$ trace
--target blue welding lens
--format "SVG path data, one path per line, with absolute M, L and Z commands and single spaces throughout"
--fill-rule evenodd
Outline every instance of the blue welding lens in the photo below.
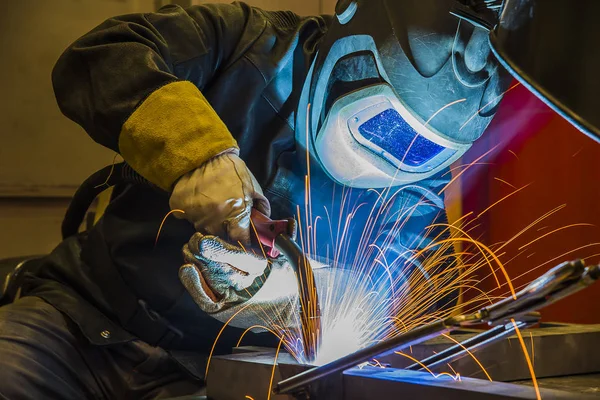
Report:
M 404 164 L 413 167 L 420 167 L 430 161 L 444 151 L 444 147 L 433 142 L 418 134 L 402 117 L 395 109 L 388 109 L 373 117 L 358 127 L 358 130 L 363 137 L 375 146 L 379 148 Z
M 358 131 L 364 140 L 368 141 L 368 147 L 380 153 L 394 163 L 409 167 L 430 170 L 436 167 L 440 163 L 445 161 L 455 153 L 445 147 L 433 142 L 416 132 L 411 126 L 396 110 L 392 108 L 379 113 L 357 127 Z

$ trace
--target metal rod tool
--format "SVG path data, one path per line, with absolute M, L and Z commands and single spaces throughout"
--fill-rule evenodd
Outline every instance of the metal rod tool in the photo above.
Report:
M 253 209 L 251 219 L 259 240 L 262 245 L 266 247 L 268 257 L 277 258 L 280 253 L 287 259 L 296 275 L 299 295 L 299 313 L 305 358 L 309 362 L 314 362 L 321 337 L 321 313 L 318 295 L 315 284 L 315 279 L 309 259 L 298 244 L 294 241 L 296 227 L 296 223 L 294 219 L 275 221 L 270 219 L 258 211 Z

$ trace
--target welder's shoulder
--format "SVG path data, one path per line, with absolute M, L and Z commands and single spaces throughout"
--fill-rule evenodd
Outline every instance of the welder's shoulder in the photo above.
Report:
M 291 11 L 274 11 L 258 10 L 268 22 L 272 28 L 278 31 L 285 32 L 294 31 L 299 29 L 303 25 L 312 24 L 315 28 L 324 30 L 329 24 L 331 17 L 327 16 L 301 16 Z
M 309 33 L 324 32 L 329 24 L 327 17 L 319 16 L 302 17 L 290 11 L 270 11 L 249 5 L 243 2 L 234 2 L 230 4 L 206 4 L 190 7 L 184 11 L 200 26 L 210 26 L 214 27 L 213 33 L 218 40 L 204 40 L 209 44 L 216 43 L 220 46 L 233 46 L 229 63 L 229 65 L 250 52 L 260 54 L 265 53 L 270 54 L 274 52 L 276 57 L 279 47 L 290 47 L 289 42 L 294 38 L 298 39 L 298 32 Z

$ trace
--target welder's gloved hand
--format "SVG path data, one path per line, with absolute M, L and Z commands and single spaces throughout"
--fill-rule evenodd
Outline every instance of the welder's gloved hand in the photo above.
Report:
M 184 248 L 184 256 L 186 263 L 180 268 L 179 275 L 181 281 L 201 309 L 221 322 L 227 322 L 235 315 L 230 322 L 231 326 L 245 329 L 257 325 L 272 326 L 274 322 L 280 326 L 291 327 L 299 324 L 295 312 L 298 299 L 297 285 L 294 271 L 284 257 L 273 260 L 267 260 L 236 246 L 231 245 L 218 238 L 197 233 Z M 318 266 L 311 263 L 314 269 Z
M 256 326 L 262 326 L 286 328 L 296 328 L 300 326 L 298 311 L 299 302 L 296 275 L 287 260 L 283 257 L 268 261 L 239 247 L 230 245 L 218 238 L 197 233 L 184 248 L 184 256 L 186 263 L 180 268 L 179 275 L 181 281 L 201 309 L 216 319 L 231 326 L 245 329 Z M 357 298 L 365 298 L 373 290 L 368 285 L 360 284 L 367 279 L 357 273 L 339 268 L 333 268 L 321 263 L 311 260 L 311 264 L 315 277 L 315 282 L 320 298 L 321 308 L 328 304 L 333 313 L 337 312 L 336 304 L 343 304 L 344 289 L 365 293 Z
M 241 248 L 230 244 L 215 236 L 206 236 L 197 232 L 184 247 L 183 254 L 186 263 L 180 269 L 179 275 L 182 282 L 195 301 L 205 312 L 212 314 L 248 300 L 253 296 L 262 285 L 264 274 L 268 264 L 267 260 Z
M 193 224 L 197 231 L 227 239 L 234 244 L 240 242 L 247 246 L 250 242 L 251 234 L 250 215 L 253 207 L 269 217 L 270 206 L 257 181 L 242 159 L 232 150 L 210 160 L 198 168 L 181 177 L 175 185 L 170 201 L 170 206 L 173 210 L 177 209 L 182 210 L 185 214 L 174 214 L 180 218 L 185 218 Z

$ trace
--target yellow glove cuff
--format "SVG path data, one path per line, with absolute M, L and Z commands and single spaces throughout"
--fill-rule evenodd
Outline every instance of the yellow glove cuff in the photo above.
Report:
M 193 170 L 215 156 L 231 148 L 237 148 L 237 144 L 228 129 L 196 86 L 190 82 L 180 81 L 164 86 L 153 92 L 136 110 L 123 125 L 119 139 L 119 148 L 122 156 L 129 165 L 146 179 L 163 189 L 169 191 L 177 180 L 186 173 Z

